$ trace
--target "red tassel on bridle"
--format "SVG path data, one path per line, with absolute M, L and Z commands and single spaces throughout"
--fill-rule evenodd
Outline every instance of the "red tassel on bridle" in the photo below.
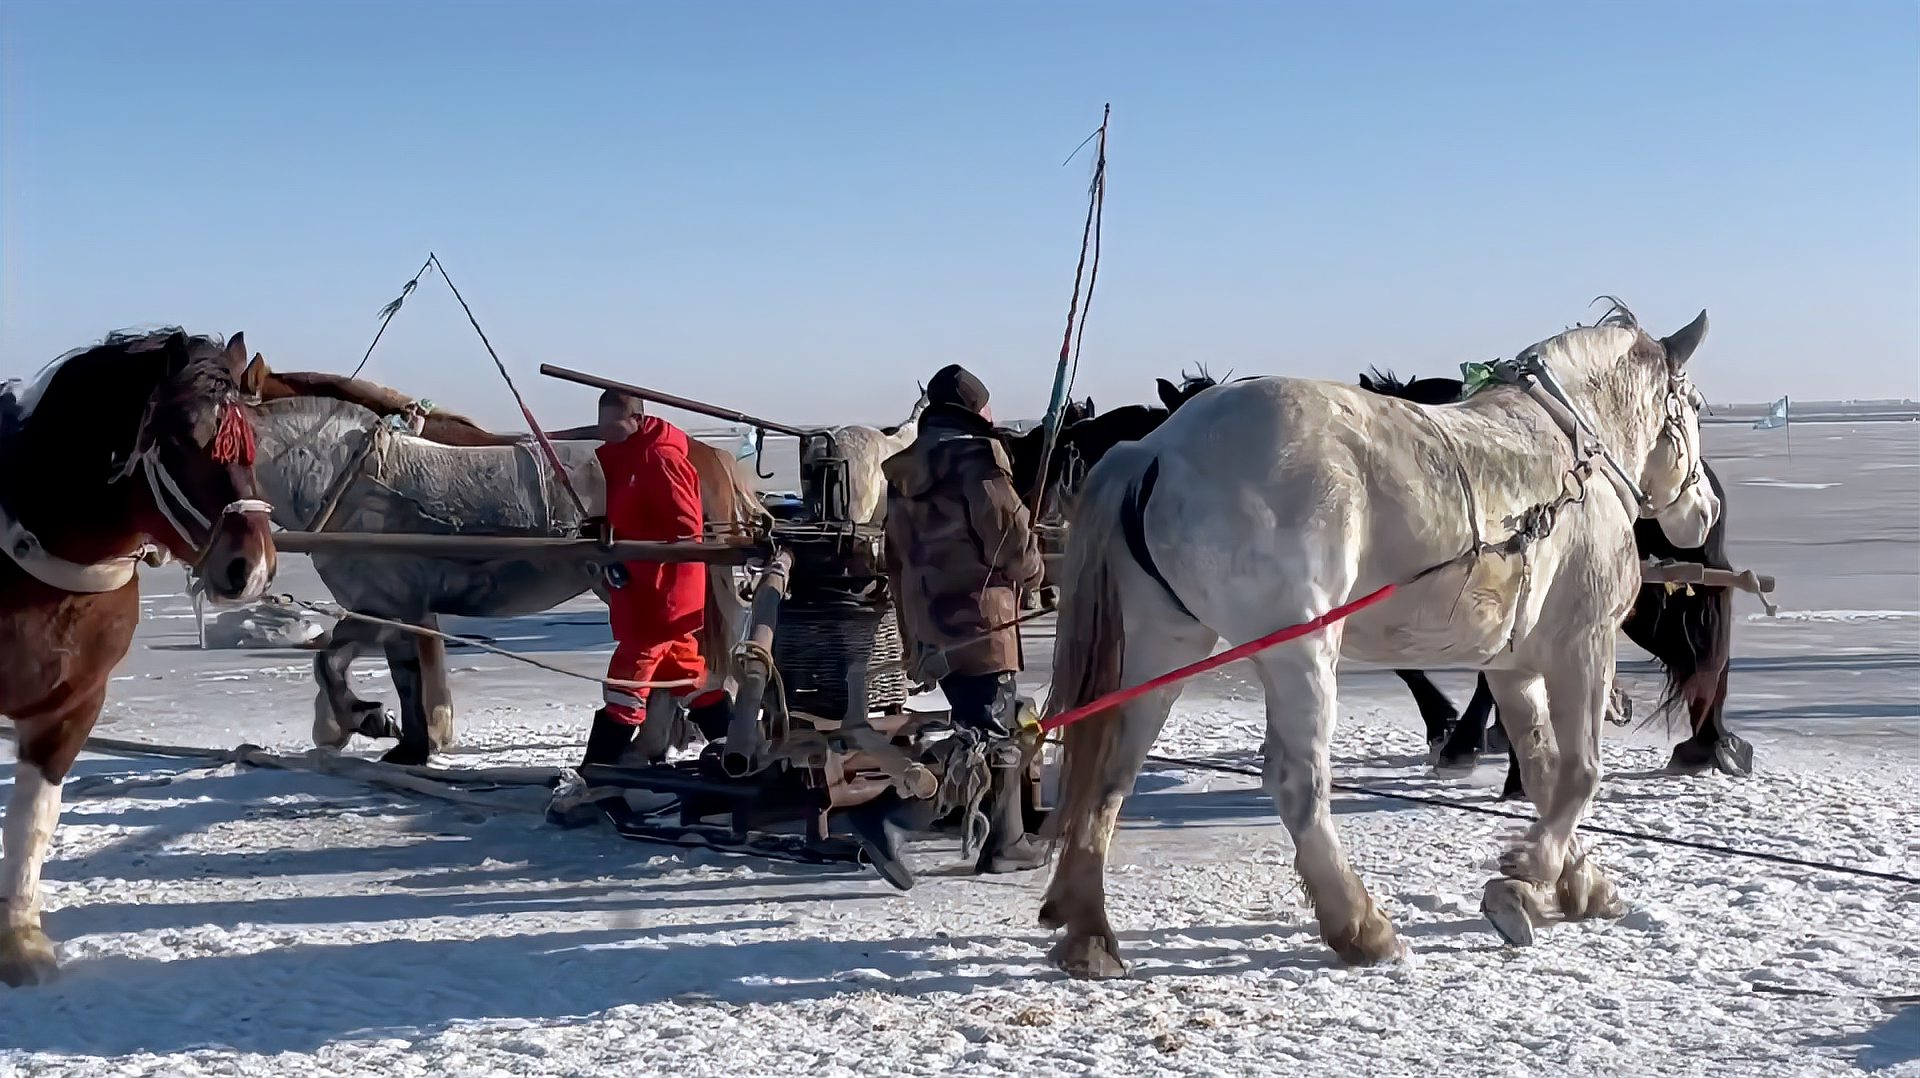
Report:
M 255 458 L 255 434 L 247 417 L 238 402 L 228 401 L 221 405 L 218 430 L 211 448 L 211 460 L 221 464 L 240 464 L 251 467 Z

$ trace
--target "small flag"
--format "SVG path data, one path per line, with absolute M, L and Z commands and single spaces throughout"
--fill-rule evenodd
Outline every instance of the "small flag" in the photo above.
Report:
M 1753 429 L 1773 429 L 1787 426 L 1790 422 L 1789 407 L 1789 400 L 1786 395 L 1771 404 L 1767 415 L 1753 424 Z

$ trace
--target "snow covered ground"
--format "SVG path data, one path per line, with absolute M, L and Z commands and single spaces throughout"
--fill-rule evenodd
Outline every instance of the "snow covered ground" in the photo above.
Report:
M 1337 798 L 1338 825 L 1357 866 L 1412 948 L 1407 962 L 1362 971 L 1339 968 L 1316 938 L 1290 868 L 1290 844 L 1250 780 L 1176 766 L 1150 769 L 1130 804 L 1110 878 L 1114 915 L 1137 976 L 1114 984 L 1071 983 L 1051 971 L 1034 915 L 1045 876 L 972 878 L 951 873 L 951 845 L 921 848 L 922 886 L 901 896 L 867 875 L 668 850 L 542 824 L 532 795 L 524 813 L 488 814 L 302 774 L 88 756 L 49 863 L 49 931 L 61 941 L 67 976 L 50 987 L 0 993 L 0 1074 L 1011 1074 L 1920 1074 L 1920 1010 L 1875 998 L 1920 994 L 1920 888 L 1608 837 L 1594 845 L 1631 906 L 1624 921 L 1552 927 L 1531 950 L 1504 948 L 1478 915 L 1478 893 L 1513 822 L 1356 795 Z M 1750 779 L 1666 777 L 1660 730 L 1609 730 L 1600 823 L 1909 874 L 1920 864 L 1920 423 L 1795 430 L 1791 462 L 1781 433 L 1709 428 L 1708 445 L 1729 484 L 1736 563 L 1779 576 L 1783 617 L 1770 622 L 1742 595 L 1730 723 L 1757 745 L 1758 773 Z M 311 712 L 310 654 L 199 651 L 176 570 L 148 577 L 148 620 L 115 685 L 102 735 L 178 743 L 305 748 Z M 578 753 L 595 690 L 468 649 L 454 653 L 464 763 L 570 762 Z M 1464 783 L 1427 774 L 1412 701 L 1387 672 L 1345 671 L 1336 778 L 1488 802 L 1501 776 L 1492 765 Z M 1243 671 L 1231 667 L 1189 689 L 1160 748 L 1173 756 L 1256 763 L 1262 705 Z M 590 600 L 537 618 L 455 626 L 591 673 L 609 650 L 603 610 Z M 1657 688 L 1650 663 L 1631 653 L 1622 665 L 1645 713 Z M 287 557 L 278 589 L 322 598 L 309 566 Z M 1031 689 L 1045 685 L 1048 627 L 1030 636 Z M 391 693 L 379 663 L 364 663 L 368 694 Z M 1463 703 L 1468 674 L 1441 678 Z

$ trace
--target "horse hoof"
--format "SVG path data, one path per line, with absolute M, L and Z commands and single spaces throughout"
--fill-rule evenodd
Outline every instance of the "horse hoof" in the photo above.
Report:
M 1530 946 L 1535 940 L 1535 905 L 1530 888 L 1523 882 L 1511 879 L 1500 879 L 1487 882 L 1483 894 L 1481 910 L 1494 930 L 1511 946 Z
M 1673 774 L 1691 776 L 1702 775 L 1715 767 L 1714 751 L 1710 749 L 1703 749 L 1694 742 L 1688 741 L 1675 746 L 1666 769 Z
M 381 757 L 381 762 L 406 766 L 425 766 L 429 761 L 432 752 L 428 745 L 402 742 Z
M 1503 802 L 1526 800 L 1524 788 L 1517 782 L 1509 782 L 1503 790 L 1498 799 Z
M 1479 753 L 1448 754 L 1443 752 L 1439 754 L 1432 764 L 1432 769 L 1436 775 L 1446 778 L 1461 778 L 1470 777 L 1479 765 L 1480 757 Z
M 402 729 L 398 717 L 390 710 L 376 703 L 367 703 L 354 706 L 359 718 L 355 731 L 365 737 L 376 740 L 397 739 L 402 736 Z
M 1715 768 L 1728 776 L 1740 778 L 1750 777 L 1753 769 L 1753 746 L 1738 736 L 1728 735 L 1716 743 L 1713 758 Z
M 1584 862 L 1564 873 L 1556 886 L 1556 896 L 1564 920 L 1571 922 L 1594 919 L 1617 920 L 1625 915 L 1625 906 L 1616 887 L 1592 864 Z
M 1398 957 L 1401 949 L 1397 935 L 1391 923 L 1378 907 L 1369 902 L 1365 913 L 1360 922 L 1342 934 L 1325 934 L 1325 940 L 1343 962 L 1351 966 L 1370 966 Z
M 428 726 L 429 741 L 432 751 L 439 752 L 452 747 L 456 742 L 455 727 L 451 708 L 443 705 L 433 707 Z M 393 736 L 398 736 L 397 730 Z
M 1074 979 L 1091 980 L 1109 980 L 1126 977 L 1126 966 L 1120 958 L 1117 940 L 1107 933 L 1077 936 L 1070 935 L 1057 944 L 1052 955 L 1053 962 Z
M 0 982 L 14 988 L 41 985 L 51 982 L 58 974 L 58 961 L 51 941 L 39 927 L 33 926 L 0 931 Z

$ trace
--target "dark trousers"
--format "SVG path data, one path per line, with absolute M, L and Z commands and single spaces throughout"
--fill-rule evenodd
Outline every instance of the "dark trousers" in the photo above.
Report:
M 956 732 L 971 732 L 990 742 L 1009 742 L 1014 738 L 1017 713 L 1016 678 L 1010 671 L 990 674 L 954 674 L 941 679 L 939 684 L 951 707 L 951 719 Z

